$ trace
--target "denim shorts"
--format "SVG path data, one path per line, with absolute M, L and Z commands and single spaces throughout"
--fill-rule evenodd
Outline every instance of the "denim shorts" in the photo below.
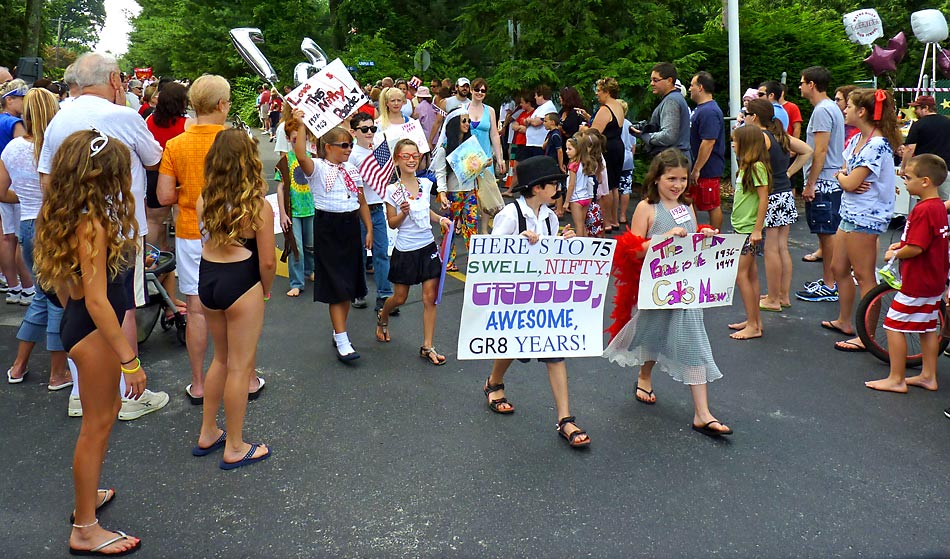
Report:
M 806 218 L 811 233 L 816 234 L 835 234 L 839 228 L 840 218 L 839 212 L 842 192 L 839 190 L 830 193 L 817 190 L 814 199 L 810 202 L 806 203 Z
M 839 230 L 848 233 L 862 233 L 876 235 L 880 235 L 884 231 L 866 227 L 859 226 L 847 220 L 842 219 L 839 224 Z

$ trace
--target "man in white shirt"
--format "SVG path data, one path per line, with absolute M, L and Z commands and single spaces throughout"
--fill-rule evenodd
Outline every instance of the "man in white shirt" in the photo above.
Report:
M 131 279 L 133 296 L 128 299 L 132 308 L 127 309 L 122 325 L 123 332 L 133 348 L 137 348 L 137 332 L 134 307 L 145 303 L 144 290 L 144 255 L 143 242 L 148 230 L 145 209 L 146 169 L 157 169 L 163 150 L 146 127 L 144 119 L 133 109 L 126 106 L 126 98 L 117 63 L 112 56 L 96 53 L 85 53 L 74 62 L 74 75 L 81 94 L 75 101 L 64 105 L 49 124 L 39 159 L 38 168 L 44 188 L 50 188 L 50 173 L 55 152 L 72 132 L 93 128 L 124 143 L 131 152 L 131 190 L 135 200 L 135 217 L 139 225 L 139 249 Z M 138 400 L 123 399 L 119 419 L 130 420 L 159 409 L 168 403 L 168 395 L 163 392 L 146 391 Z M 70 416 L 82 415 L 78 397 L 78 379 L 74 379 L 73 393 L 70 397 Z M 122 389 L 124 393 L 124 378 L 120 378 Z
M 544 127 L 543 122 L 545 115 L 552 113 L 559 113 L 551 98 L 552 94 L 551 88 L 545 85 L 542 85 L 537 87 L 534 93 L 537 107 L 529 118 L 524 122 L 527 126 L 526 133 L 526 148 L 528 157 L 539 155 L 543 155 L 543 144 L 548 132 Z
M 138 111 L 141 106 L 141 102 L 140 100 L 143 93 L 143 85 L 141 81 L 137 79 L 131 79 L 128 83 L 128 92 L 126 93 L 127 105 L 128 106 Z

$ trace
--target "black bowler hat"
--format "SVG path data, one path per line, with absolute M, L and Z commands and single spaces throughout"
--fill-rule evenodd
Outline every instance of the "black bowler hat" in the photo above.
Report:
M 528 158 L 518 163 L 516 170 L 518 185 L 511 190 L 518 192 L 527 189 L 536 185 L 552 182 L 557 182 L 562 184 L 568 176 L 562 172 L 553 158 L 542 155 Z M 559 188 L 559 192 L 563 189 Z

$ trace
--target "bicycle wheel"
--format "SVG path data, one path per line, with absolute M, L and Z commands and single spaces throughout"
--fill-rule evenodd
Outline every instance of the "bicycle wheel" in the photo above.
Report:
M 898 291 L 886 283 L 881 283 L 869 292 L 861 301 L 858 306 L 855 319 L 856 332 L 869 352 L 877 358 L 886 363 L 890 362 L 886 333 L 883 324 L 890 305 Z M 907 354 L 906 361 L 907 367 L 919 367 L 922 361 L 922 354 L 919 336 L 915 334 L 904 334 L 907 342 Z M 938 332 L 942 329 L 945 313 L 945 304 L 941 301 L 941 310 L 938 314 Z M 941 347 L 945 347 L 946 338 L 941 338 Z

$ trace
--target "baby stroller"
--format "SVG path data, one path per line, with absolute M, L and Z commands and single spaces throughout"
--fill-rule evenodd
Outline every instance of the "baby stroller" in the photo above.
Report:
M 137 338 L 139 344 L 144 343 L 149 337 L 155 327 L 156 323 L 160 323 L 163 331 L 167 331 L 175 326 L 178 342 L 184 345 L 186 341 L 186 315 L 182 314 L 158 278 L 163 275 L 174 271 L 176 266 L 175 253 L 160 251 L 152 245 L 147 245 L 145 280 L 146 288 L 146 305 L 136 308 Z

